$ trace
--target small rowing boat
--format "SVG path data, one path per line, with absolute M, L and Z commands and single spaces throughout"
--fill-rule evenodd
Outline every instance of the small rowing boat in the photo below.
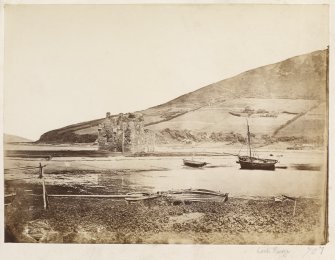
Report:
M 125 200 L 129 202 L 133 202 L 147 200 L 155 199 L 161 196 L 161 194 L 157 194 L 153 193 L 154 194 L 146 193 L 137 192 L 133 193 L 128 193 L 125 198 Z
M 170 201 L 189 202 L 226 202 L 228 199 L 228 193 L 224 193 L 203 189 L 185 189 L 181 190 L 176 190 L 168 191 L 166 195 L 166 196 Z
M 198 161 L 183 159 L 183 162 L 185 166 L 193 167 L 198 168 L 202 167 L 208 164 L 207 163 L 207 162 Z

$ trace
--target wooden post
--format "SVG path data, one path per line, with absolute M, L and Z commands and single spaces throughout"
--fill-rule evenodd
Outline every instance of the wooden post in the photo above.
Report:
M 39 165 L 40 171 L 39 178 L 43 179 L 42 180 L 43 196 L 43 200 L 44 210 L 47 210 L 48 208 L 48 201 L 46 189 L 45 184 L 45 180 L 43 178 L 43 168 L 47 165 L 42 166 L 41 162 Z
M 41 163 L 39 163 L 40 173 L 39 174 L 39 178 L 41 178 L 42 180 L 43 176 L 43 165 L 42 167 Z
M 124 126 L 122 122 L 122 153 L 124 153 L 124 141 L 125 137 L 124 130 Z
M 297 200 L 295 200 L 294 203 L 293 216 L 294 217 L 296 212 L 296 208 Z
M 43 196 L 44 210 L 47 210 L 48 206 L 48 201 L 46 191 L 45 182 L 46 181 L 42 180 L 43 192 Z

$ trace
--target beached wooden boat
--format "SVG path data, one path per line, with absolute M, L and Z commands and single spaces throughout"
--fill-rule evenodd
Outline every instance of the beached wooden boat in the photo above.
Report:
M 167 199 L 173 202 L 183 202 L 181 203 L 190 202 L 224 202 L 228 200 L 228 193 L 222 193 L 214 191 L 202 189 L 185 189 L 181 190 L 176 190 L 168 191 L 166 195 L 165 195 Z
M 185 193 L 194 194 L 211 195 L 221 196 L 225 196 L 225 194 L 218 192 L 210 190 L 204 189 L 183 189 L 181 190 L 175 190 L 169 191 L 169 193 L 174 194 L 178 194 Z
M 206 162 L 191 160 L 183 159 L 183 162 L 185 166 L 193 167 L 198 168 L 202 167 L 208 164 Z
M 252 154 L 250 142 L 250 134 L 248 122 L 247 120 L 247 139 L 248 143 L 249 155 L 243 156 L 238 155 L 238 159 L 237 163 L 239 163 L 241 167 L 241 169 L 250 169 L 269 170 L 275 170 L 275 164 L 279 161 L 272 159 L 268 159 L 253 157 Z
M 142 201 L 146 200 L 150 200 L 155 199 L 161 196 L 161 194 L 155 194 L 145 193 L 138 192 L 134 193 L 128 193 L 126 197 L 125 198 L 126 201 L 131 202 Z

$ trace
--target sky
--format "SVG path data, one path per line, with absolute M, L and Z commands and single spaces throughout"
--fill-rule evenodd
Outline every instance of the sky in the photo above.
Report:
M 44 132 L 71 124 L 104 117 L 107 110 L 113 114 L 137 111 L 161 104 L 179 96 L 220 80 L 234 76 L 244 71 L 280 61 L 294 56 L 328 48 L 328 9 L 326 5 L 155 5 L 76 5 L 11 5 L 5 7 L 4 92 L 4 132 L 36 140 Z

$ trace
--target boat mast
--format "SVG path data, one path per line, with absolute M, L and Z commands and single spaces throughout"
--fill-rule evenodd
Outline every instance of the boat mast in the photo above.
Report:
M 249 155 L 250 159 L 252 157 L 251 154 L 250 138 L 250 133 L 249 129 L 248 120 L 246 120 L 247 122 L 247 133 L 248 141 Z

